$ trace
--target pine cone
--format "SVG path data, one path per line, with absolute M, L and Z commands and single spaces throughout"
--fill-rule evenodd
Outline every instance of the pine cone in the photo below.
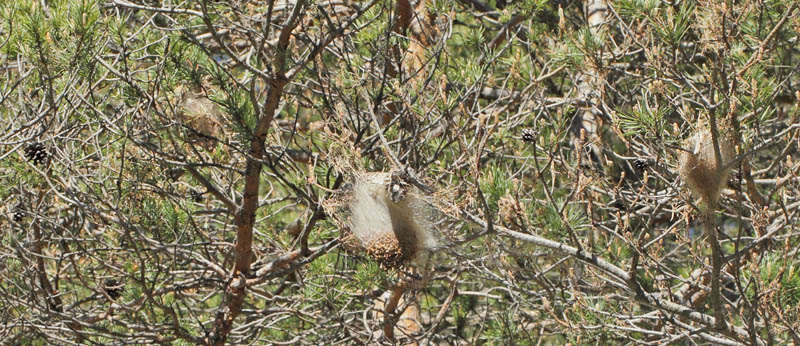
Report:
M 48 153 L 47 153 L 44 145 L 40 143 L 31 143 L 24 149 L 26 159 L 27 158 L 28 161 L 32 161 L 34 165 L 39 165 L 43 164 L 47 161 L 48 157 Z
M 522 139 L 524 142 L 531 143 L 535 140 L 536 134 L 534 130 L 529 128 L 522 130 Z
M 200 192 L 195 190 L 191 190 L 190 192 L 190 196 L 192 201 L 198 203 L 203 202 L 204 198 L 203 193 Z
M 120 283 L 117 279 L 113 278 L 109 278 L 104 281 L 103 290 L 114 300 L 118 299 L 123 293 L 124 284 Z
M 739 184 L 742 178 L 740 173 L 738 172 L 732 172 L 727 182 L 727 187 L 735 190 L 739 191 Z
M 650 163 L 645 159 L 637 159 L 633 161 L 633 164 L 636 169 L 642 171 L 649 167 L 650 165 Z

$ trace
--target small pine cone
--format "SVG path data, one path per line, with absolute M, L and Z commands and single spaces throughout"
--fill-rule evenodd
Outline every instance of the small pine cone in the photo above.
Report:
M 48 159 L 48 155 L 45 148 L 43 144 L 39 143 L 31 143 L 26 147 L 24 151 L 26 157 L 28 161 L 32 161 L 34 165 L 40 165 L 45 163 Z
M 730 188 L 738 191 L 739 189 L 738 190 L 739 183 L 741 179 L 741 176 L 739 172 L 732 172 L 727 182 L 727 186 Z
M 529 128 L 522 130 L 522 135 L 521 137 L 524 142 L 531 143 L 535 140 L 536 134 L 534 130 Z
M 195 190 L 191 190 L 190 192 L 190 196 L 193 202 L 199 203 L 204 201 L 203 193 L 200 192 Z
M 633 164 L 636 169 L 642 171 L 649 167 L 650 165 L 650 163 L 645 159 L 637 159 L 633 161 Z
M 24 218 L 26 214 L 22 203 L 18 203 L 13 209 L 11 209 L 13 221 L 17 222 L 21 222 Z
M 115 300 L 122 296 L 124 285 L 114 278 L 109 278 L 104 281 L 103 290 L 114 300 Z

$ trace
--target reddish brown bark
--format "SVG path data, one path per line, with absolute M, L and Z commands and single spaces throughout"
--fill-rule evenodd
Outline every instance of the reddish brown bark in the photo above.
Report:
M 254 259 L 252 248 L 253 242 L 253 228 L 258 204 L 262 166 L 267 136 L 283 93 L 284 86 L 288 83 L 286 76 L 286 54 L 292 32 L 299 21 L 305 2 L 299 1 L 292 13 L 291 18 L 281 31 L 279 35 L 277 59 L 274 63 L 276 73 L 269 82 L 270 88 L 267 97 L 259 114 L 259 119 L 254 130 L 250 145 L 245 171 L 245 182 L 242 201 L 235 220 L 237 228 L 236 242 L 234 248 L 234 266 L 229 284 L 227 288 L 225 301 L 217 313 L 210 342 L 216 345 L 224 345 L 236 317 L 240 314 L 246 295 L 246 276 L 250 270 L 250 266 Z

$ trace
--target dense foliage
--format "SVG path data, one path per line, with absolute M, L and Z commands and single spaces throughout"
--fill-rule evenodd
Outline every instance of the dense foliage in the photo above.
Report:
M 584 0 L 390 0 L 334 1 L 11 0 L 0 3 L 0 208 L 0 344 L 413 344 L 800 344 L 800 231 L 800 119 L 800 4 L 793 0 Z M 357 237 L 367 226 L 350 227 L 364 202 L 347 202 L 367 172 L 386 172 L 388 190 L 371 187 L 387 206 L 415 201 L 430 219 L 421 224 L 436 242 L 414 259 L 375 251 Z

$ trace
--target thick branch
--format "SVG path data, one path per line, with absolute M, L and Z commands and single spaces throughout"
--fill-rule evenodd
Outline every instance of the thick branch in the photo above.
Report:
M 288 81 L 284 75 L 287 65 L 287 50 L 291 33 L 297 25 L 306 3 L 302 0 L 297 2 L 290 17 L 286 21 L 279 35 L 277 59 L 274 63 L 276 74 L 269 80 L 270 88 L 264 105 L 258 119 L 251 141 L 245 171 L 245 184 L 241 206 L 235 220 L 237 228 L 236 242 L 234 248 L 234 265 L 231 282 L 228 288 L 226 299 L 227 303 L 218 311 L 211 335 L 214 343 L 218 345 L 224 345 L 235 319 L 241 311 L 246 295 L 246 286 L 243 277 L 248 274 L 254 255 L 252 251 L 253 237 L 253 229 L 258 203 L 262 166 L 262 159 L 264 155 L 266 139 L 284 90 Z

